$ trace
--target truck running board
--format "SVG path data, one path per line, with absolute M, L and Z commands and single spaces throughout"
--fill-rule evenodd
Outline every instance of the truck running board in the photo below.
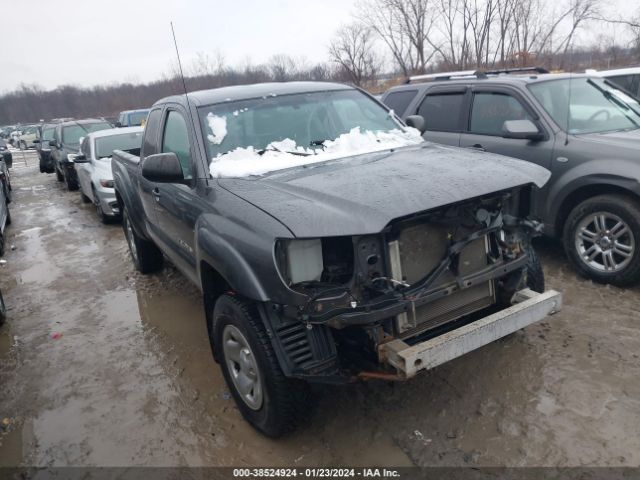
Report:
M 550 315 L 559 311 L 562 305 L 562 296 L 558 291 L 550 290 L 540 294 L 528 289 L 523 289 L 515 294 L 512 300 L 513 305 L 500 311 L 434 338 L 411 346 L 401 340 L 394 340 L 380 346 L 380 357 L 399 371 L 406 378 L 414 377 L 420 370 L 427 370 L 447 362 L 541 320 Z

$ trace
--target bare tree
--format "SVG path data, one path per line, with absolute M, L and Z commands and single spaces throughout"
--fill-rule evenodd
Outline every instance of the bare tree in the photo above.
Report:
M 375 52 L 372 29 L 359 22 L 355 22 L 339 29 L 329 47 L 329 55 L 332 61 L 338 64 L 347 74 L 351 82 L 356 85 L 361 86 L 367 81 L 372 79 L 378 71 L 380 66 L 380 61 L 378 56 Z
M 362 0 L 358 7 L 360 12 L 359 19 L 379 35 L 391 52 L 393 57 L 405 76 L 414 73 L 421 73 L 425 71 L 429 63 L 437 52 L 432 46 L 429 37 L 435 18 L 435 10 L 431 4 L 431 0 Z

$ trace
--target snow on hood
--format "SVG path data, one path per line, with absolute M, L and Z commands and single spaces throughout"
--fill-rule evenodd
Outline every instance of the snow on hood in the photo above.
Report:
M 240 147 L 225 154 L 220 154 L 211 161 L 210 172 L 213 177 L 244 177 L 254 175 L 262 175 L 266 173 L 288 168 L 307 165 L 343 157 L 352 156 L 418 144 L 423 142 L 420 132 L 416 129 L 408 127 L 404 132 L 398 129 L 374 132 L 366 130 L 361 132 L 360 127 L 355 127 L 349 132 L 341 135 L 333 141 L 324 141 L 324 148 L 316 150 L 297 145 L 294 140 L 288 139 L 270 143 L 261 155 L 253 146 L 244 148 Z M 208 116 L 210 128 L 212 123 Z M 226 120 L 224 131 L 226 135 Z

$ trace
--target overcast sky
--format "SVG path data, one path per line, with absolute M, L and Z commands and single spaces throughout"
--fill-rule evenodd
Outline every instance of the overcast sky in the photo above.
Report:
M 4 14 L 1 30 L 4 48 L 0 49 L 0 93 L 13 89 L 21 83 L 35 83 L 46 88 L 53 88 L 61 84 L 94 85 L 121 81 L 146 82 L 156 79 L 169 70 L 169 65 L 175 58 L 169 22 L 173 21 L 184 65 L 195 57 L 196 52 L 222 51 L 228 65 L 239 64 L 250 58 L 253 63 L 263 62 L 276 53 L 285 53 L 295 57 L 304 56 L 310 63 L 327 60 L 327 46 L 336 29 L 342 24 L 348 22 L 355 0 L 185 0 L 181 1 L 143 0 L 13 0 L 2 2 Z
M 255 64 L 267 61 L 272 55 L 283 53 L 296 57 L 305 57 L 310 64 L 327 60 L 327 47 L 336 30 L 342 25 L 349 22 L 357 0 L 55 0 L 1 0 L 4 16 L 0 30 L 4 48 L 0 49 L 0 94 L 16 88 L 20 83 L 37 84 L 48 89 L 64 84 L 87 86 L 120 82 L 146 83 L 168 73 L 176 59 L 169 22 L 173 20 L 184 66 L 188 67 L 199 51 L 213 55 L 217 50 L 223 54 L 227 65 L 238 65 L 250 60 Z M 578 40 L 597 44 L 599 34 L 614 35 L 620 41 L 624 35 L 624 26 L 599 25 L 597 31 L 589 28 L 579 33 Z M 614 16 L 629 10 L 629 4 L 639 0 L 608 0 L 602 6 Z

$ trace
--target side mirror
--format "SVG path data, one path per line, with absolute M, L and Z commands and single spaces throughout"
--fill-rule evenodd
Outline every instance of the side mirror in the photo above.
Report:
M 503 127 L 503 138 L 522 139 L 536 141 L 543 140 L 544 135 L 533 122 L 527 119 L 521 120 L 509 120 L 504 122 Z
M 167 152 L 151 155 L 145 158 L 142 163 L 142 176 L 149 181 L 157 183 L 184 183 L 184 177 L 181 165 L 176 154 L 172 152 Z
M 38 139 L 34 139 L 32 142 L 32 143 L 37 144 L 41 143 L 42 142 Z
M 120 121 L 116 121 L 115 124 L 114 124 L 116 128 L 121 128 L 122 126 L 122 125 Z
M 77 154 L 79 155 L 75 155 L 73 159 L 74 163 L 88 163 L 89 161 L 84 154 Z
M 420 131 L 422 135 L 426 130 L 426 123 L 424 119 L 421 115 L 409 115 L 405 120 L 406 125 L 414 128 Z
M 53 147 L 57 147 L 57 144 L 55 140 L 51 140 L 48 142 L 49 146 Z

